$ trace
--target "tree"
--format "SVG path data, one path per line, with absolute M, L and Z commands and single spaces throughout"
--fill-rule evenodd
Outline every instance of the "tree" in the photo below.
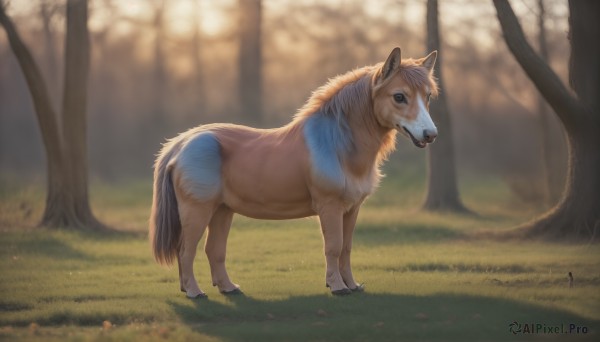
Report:
M 87 85 L 89 66 L 89 37 L 87 24 L 88 12 L 88 0 L 67 0 L 66 17 L 65 70 L 62 110 L 62 117 L 58 116 L 52 106 L 49 93 L 39 68 L 27 47 L 23 42 L 10 18 L 6 15 L 4 4 L 0 2 L 0 23 L 6 31 L 10 45 L 18 61 L 27 83 L 33 102 L 47 157 L 47 188 L 46 205 L 42 219 L 41 225 L 52 227 L 63 227 L 83 229 L 100 229 L 105 227 L 95 219 L 89 204 L 87 166 L 86 121 Z
M 192 58 L 194 66 L 194 92 L 196 95 L 196 99 L 194 107 L 195 111 L 201 114 L 204 114 L 206 110 L 206 97 L 204 87 L 204 70 L 201 52 L 203 47 L 203 39 L 200 27 L 201 23 L 201 15 L 198 0 L 191 0 L 193 5 L 193 29 L 191 45 L 192 51 Z
M 545 192 L 545 201 L 549 204 L 555 204 L 560 198 L 561 193 L 564 187 L 564 166 L 563 162 L 565 157 L 563 148 L 564 140 L 564 133 L 557 118 L 552 114 L 543 96 L 538 93 L 537 106 L 537 111 L 540 123 L 540 128 L 542 152 L 542 159 L 543 163 L 542 167 Z M 549 63 L 549 56 L 547 44 L 545 23 L 546 15 L 544 0 L 538 0 L 538 44 L 540 57 L 547 63 Z
M 548 65 L 534 51 L 525 38 L 522 28 L 508 1 L 504 0 L 493 0 L 504 37 L 509 49 L 523 69 L 552 108 L 562 123 L 567 135 L 569 158 L 566 186 L 560 201 L 555 207 L 540 219 L 520 227 L 518 232 L 527 237 L 540 237 L 571 240 L 594 239 L 600 228 L 600 156 L 597 149 L 600 144 L 600 100 L 597 95 L 600 89 L 600 46 L 595 43 L 600 35 L 600 22 L 596 17 L 600 10 L 600 2 L 592 0 L 569 1 L 569 20 L 571 52 L 569 71 L 570 84 L 576 95 L 572 95 Z
M 56 53 L 56 44 L 52 30 L 52 23 L 61 6 L 60 6 L 55 3 L 51 3 L 47 0 L 39 0 L 39 13 L 42 20 L 42 25 L 44 40 L 44 47 L 45 71 L 47 71 L 48 79 L 48 83 L 55 86 L 48 87 L 51 92 L 51 100 L 55 105 L 58 101 L 59 97 L 58 85 L 60 82 L 58 73 L 59 69 Z
M 262 124 L 262 53 L 261 30 L 262 19 L 261 0 L 239 0 L 240 18 L 239 36 L 240 41 L 239 52 L 239 92 L 242 114 L 246 116 L 254 123 Z
M 156 0 L 154 4 L 152 22 L 152 26 L 154 33 L 154 39 L 153 46 L 154 57 L 152 85 L 151 111 L 151 118 L 148 122 L 151 126 L 148 131 L 154 134 L 149 134 L 149 138 L 154 139 L 158 136 L 160 136 L 159 131 L 163 132 L 166 122 L 165 118 L 166 106 L 166 96 L 168 78 L 166 68 L 166 60 L 163 46 L 166 39 L 165 24 L 166 0 Z
M 433 119 L 440 132 L 436 143 L 430 145 L 428 149 L 428 187 L 427 196 L 423 208 L 432 211 L 445 211 L 468 212 L 462 203 L 459 194 L 457 184 L 452 129 L 450 114 L 446 99 L 446 94 L 441 69 L 443 55 L 441 49 L 439 30 L 438 9 L 438 0 L 427 0 L 427 51 L 438 50 L 437 60 L 434 69 L 434 73 L 438 79 L 438 85 L 442 90 L 437 99 L 432 101 L 430 105 L 430 112 Z

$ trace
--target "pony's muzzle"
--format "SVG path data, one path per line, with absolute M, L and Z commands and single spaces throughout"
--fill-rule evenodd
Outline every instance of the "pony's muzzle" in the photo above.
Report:
M 433 143 L 437 136 L 438 135 L 437 130 L 431 130 L 425 129 L 423 132 L 423 139 L 424 139 L 426 143 Z

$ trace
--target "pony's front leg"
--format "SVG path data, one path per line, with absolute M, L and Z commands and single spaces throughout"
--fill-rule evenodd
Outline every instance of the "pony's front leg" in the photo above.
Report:
M 326 284 L 331 290 L 334 295 L 341 295 L 350 294 L 351 290 L 346 286 L 340 273 L 339 263 L 339 259 L 341 255 L 343 246 L 343 209 L 339 206 L 330 206 L 322 208 L 319 212 L 319 217 L 324 240 L 324 250 L 326 262 Z
M 363 286 L 356 283 L 351 270 L 351 260 L 352 238 L 360 206 L 360 204 L 354 207 L 348 212 L 343 215 L 343 246 L 339 261 L 340 272 L 344 282 L 353 291 L 363 291 Z

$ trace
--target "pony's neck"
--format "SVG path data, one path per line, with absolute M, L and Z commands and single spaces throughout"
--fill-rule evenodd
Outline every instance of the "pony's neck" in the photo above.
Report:
M 378 168 L 381 163 L 394 148 L 396 131 L 385 128 L 378 123 L 373 110 L 372 87 L 372 79 L 382 66 L 376 65 L 355 70 L 330 80 L 327 84 L 317 89 L 288 126 L 290 130 L 299 127 L 304 127 L 307 119 L 314 115 L 326 115 L 341 121 L 340 130 L 348 129 L 352 137 L 352 147 L 346 146 L 341 149 L 344 157 L 343 162 L 346 168 L 354 175 L 358 177 L 367 176 L 373 171 L 378 172 Z
M 395 145 L 395 131 L 381 126 L 376 119 L 373 109 L 372 88 L 372 73 L 368 73 L 352 84 L 350 84 L 346 87 L 356 87 L 353 90 L 353 95 L 358 97 L 351 106 L 343 109 L 349 127 L 352 133 L 354 145 L 354 151 L 346 156 L 345 161 L 347 168 L 356 176 L 361 177 L 369 174 L 380 165 L 383 160 Z

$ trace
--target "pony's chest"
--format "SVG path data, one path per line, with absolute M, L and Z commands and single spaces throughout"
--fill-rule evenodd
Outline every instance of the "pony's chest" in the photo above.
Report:
M 362 202 L 363 200 L 373 192 L 377 184 L 377 180 L 374 176 L 374 172 L 372 172 L 367 175 L 360 177 L 356 177 L 348 173 L 346 174 L 345 181 L 345 186 L 342 194 L 342 198 L 345 204 L 350 207 Z
M 309 167 L 310 171 L 309 188 L 313 188 L 315 193 L 323 194 L 327 197 L 331 196 L 341 199 L 346 208 L 356 205 L 372 192 L 377 183 L 377 177 L 378 173 L 372 162 L 375 158 L 352 158 L 352 154 L 357 153 L 352 138 L 352 133 L 342 113 L 338 116 L 316 113 L 305 121 L 303 130 L 305 143 L 309 156 Z M 351 159 L 361 161 L 361 170 L 368 169 L 359 176 L 351 170 L 357 169 L 349 164 Z

